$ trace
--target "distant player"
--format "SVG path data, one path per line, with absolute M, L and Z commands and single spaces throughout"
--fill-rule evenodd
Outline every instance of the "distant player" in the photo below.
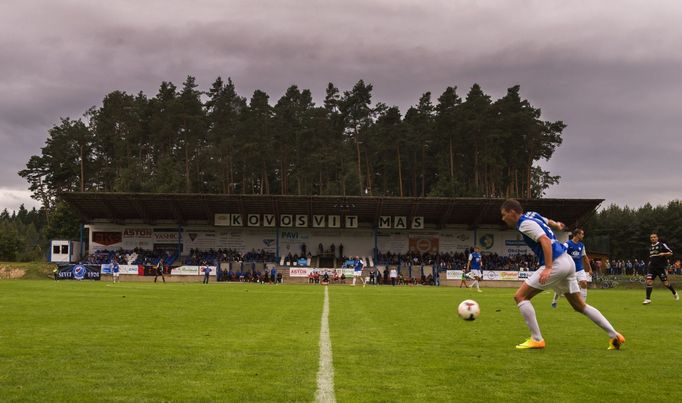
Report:
M 673 294 L 675 300 L 679 300 L 679 295 L 671 285 L 668 280 L 666 271 L 667 267 L 667 257 L 674 255 L 672 251 L 665 243 L 659 241 L 657 233 L 652 233 L 650 236 L 649 261 L 648 270 L 646 276 L 646 298 L 643 302 L 644 306 L 651 303 L 651 294 L 653 290 L 653 281 L 658 276 L 663 283 Z
M 513 199 L 508 199 L 502 205 L 500 210 L 502 220 L 511 228 L 516 228 L 522 235 L 524 240 L 529 247 L 538 257 L 540 266 L 519 288 L 514 297 L 520 312 L 524 318 L 525 322 L 532 336 L 524 342 L 516 346 L 517 349 L 541 349 L 545 347 L 545 342 L 540 331 L 535 312 L 531 299 L 544 290 L 557 289 L 563 291 L 566 298 L 574 309 L 583 314 L 608 333 L 610 339 L 608 350 L 619 349 L 625 341 L 624 337 L 616 331 L 606 318 L 595 308 L 585 303 L 580 294 L 575 272 L 575 265 L 572 258 L 566 253 L 566 247 L 557 240 L 550 227 L 559 230 L 564 229 L 564 224 L 546 218 L 537 213 L 531 212 L 524 213 L 520 203 Z
M 165 283 L 165 279 L 163 271 L 164 267 L 163 262 L 163 258 L 160 258 L 156 266 L 155 267 L 155 275 L 154 282 L 156 283 L 159 276 L 161 276 L 163 281 L 163 283 Z
M 204 276 L 202 283 L 203 284 L 208 284 L 209 282 L 209 277 L 212 270 L 204 260 L 202 267 L 202 269 L 201 271 L 203 272 Z
M 580 287 L 580 291 L 584 301 L 587 299 L 587 295 L 588 273 L 591 277 L 592 273 L 590 264 L 583 241 L 585 235 L 583 229 L 578 228 L 573 231 L 571 239 L 565 244 L 567 248 L 567 252 L 573 259 L 576 269 L 576 278 Z M 557 301 L 561 294 L 555 291 L 553 300 L 551 304 L 553 308 L 557 308 Z
M 479 286 L 479 282 L 482 278 L 482 256 L 480 252 L 480 247 L 475 246 L 473 252 L 470 253 L 468 258 L 467 265 L 465 269 L 468 273 L 470 278 L 471 278 L 475 281 L 471 284 L 471 288 L 475 286 L 478 292 L 482 292 Z
M 463 270 L 462 272 L 461 279 L 460 283 L 459 288 L 462 288 L 463 285 L 465 288 L 469 288 L 469 286 L 467 284 L 468 275 L 466 270 Z
M 355 286 L 357 277 L 358 278 L 360 278 L 363 283 L 363 287 L 367 286 L 366 285 L 366 282 L 364 278 L 363 276 L 362 278 L 362 272 L 364 265 L 364 261 L 358 256 L 356 256 L 354 262 L 354 274 L 352 282 L 352 286 Z
M 119 282 L 120 268 L 117 260 L 115 258 L 112 264 L 112 279 L 113 283 L 115 283 Z

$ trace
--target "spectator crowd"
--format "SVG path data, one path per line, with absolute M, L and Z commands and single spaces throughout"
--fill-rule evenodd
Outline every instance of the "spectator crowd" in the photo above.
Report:
M 378 253 L 378 259 L 377 263 L 380 265 L 408 266 L 437 265 L 441 270 L 463 270 L 466 266 L 471 249 L 467 249 L 463 252 L 446 252 L 435 254 L 411 252 L 404 254 L 385 252 Z M 538 265 L 538 261 L 535 255 L 528 254 L 524 254 L 505 256 L 501 256 L 495 253 L 483 254 L 483 270 L 502 270 L 506 271 L 511 270 L 516 271 L 529 269 L 534 270 Z

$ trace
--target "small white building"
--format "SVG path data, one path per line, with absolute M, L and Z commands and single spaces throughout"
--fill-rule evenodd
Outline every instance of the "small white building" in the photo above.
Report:
M 67 240 L 52 240 L 51 242 L 49 254 L 49 262 L 58 263 L 72 263 L 80 261 L 80 242 Z

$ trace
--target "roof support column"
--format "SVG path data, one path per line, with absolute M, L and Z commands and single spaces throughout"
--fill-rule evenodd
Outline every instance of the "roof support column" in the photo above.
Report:
M 183 243 L 182 245 L 183 239 L 182 241 L 183 228 L 181 224 L 179 224 L 178 227 L 178 242 L 176 251 L 177 255 L 177 257 L 178 259 L 181 255 L 183 250 L 182 250 Z
M 79 258 L 79 262 L 81 261 L 84 255 L 84 225 L 85 224 L 81 223 L 80 228 L 80 235 Z
M 375 267 L 376 267 L 378 260 L 378 228 L 374 226 L 373 230 L 374 240 L 373 256 L 373 260 Z
M 280 261 L 280 238 L 279 221 L 279 217 L 278 219 L 278 223 L 276 227 L 275 226 L 276 236 L 276 254 L 275 259 L 276 257 L 276 262 L 279 263 Z

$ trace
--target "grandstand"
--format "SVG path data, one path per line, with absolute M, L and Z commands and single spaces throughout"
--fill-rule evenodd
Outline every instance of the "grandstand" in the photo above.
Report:
M 409 198 L 387 197 L 181 194 L 92 193 L 63 193 L 64 198 L 80 216 L 86 248 L 84 255 L 91 263 L 106 264 L 114 260 L 132 265 L 154 265 L 161 259 L 173 274 L 199 275 L 198 265 L 207 264 L 220 269 L 211 271 L 219 280 L 242 276 L 254 279 L 274 269 L 284 277 L 284 281 L 305 282 L 313 270 L 348 270 L 348 259 L 360 255 L 368 270 L 395 267 L 401 276 L 409 278 L 447 272 L 447 281 L 454 275 L 449 271 L 462 270 L 469 249 L 478 244 L 486 257 L 486 270 L 517 270 L 533 266 L 534 261 L 516 231 L 507 230 L 500 219 L 499 207 L 503 200 L 491 198 Z M 564 222 L 571 228 L 584 220 L 603 201 L 599 199 L 532 199 L 521 201 L 526 208 Z M 139 272 L 131 268 L 126 273 Z

